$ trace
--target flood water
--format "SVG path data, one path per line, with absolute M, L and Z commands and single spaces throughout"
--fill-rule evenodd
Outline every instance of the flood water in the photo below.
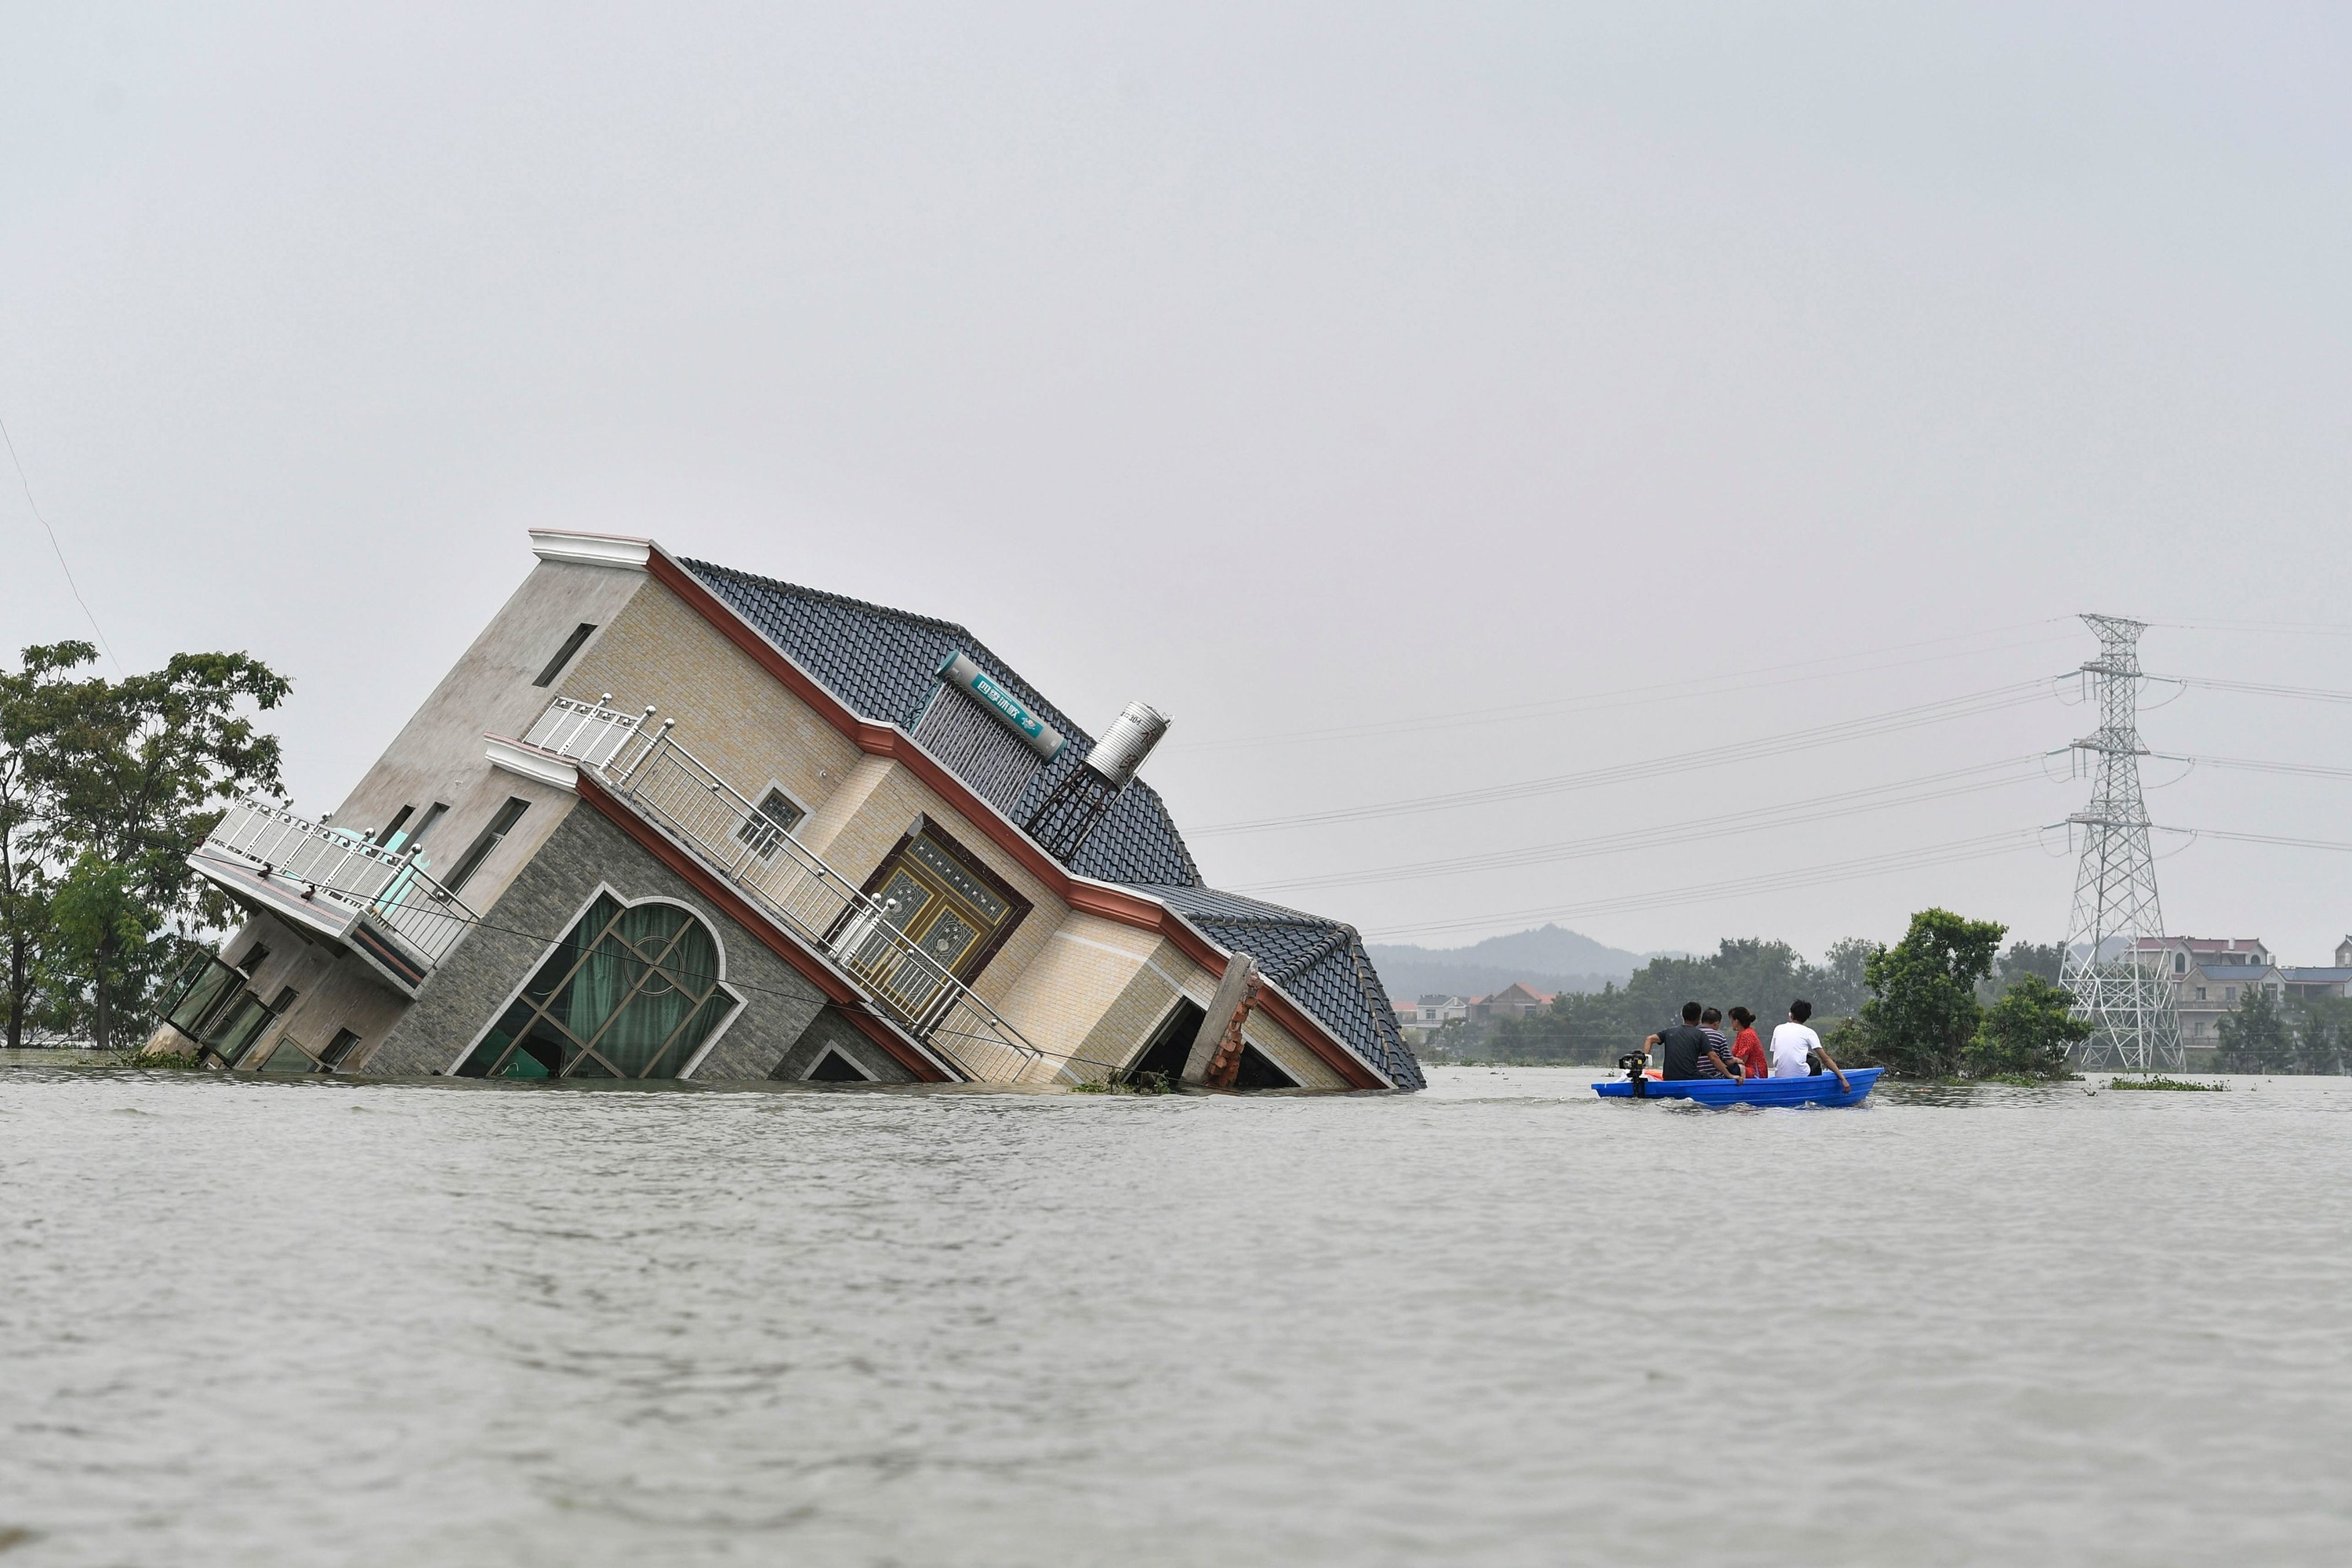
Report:
M 1721 1111 L 1594 1100 L 1588 1070 L 1437 1069 L 1424 1095 L 1328 1099 L 422 1087 L 26 1068 L 0 1071 L 0 1564 L 1444 1563 L 2336 1563 L 2352 1558 L 2352 1081 L 2243 1079 L 2208 1095 L 1997 1089 L 1836 1110 Z

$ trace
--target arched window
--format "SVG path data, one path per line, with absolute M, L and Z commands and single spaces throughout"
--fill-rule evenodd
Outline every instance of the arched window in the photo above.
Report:
M 457 1069 L 459 1076 L 522 1079 L 577 1078 L 667 1079 L 677 1076 L 740 1001 L 721 984 L 719 947 L 709 928 L 687 909 L 663 901 L 625 905 L 608 893 L 600 895 L 549 956 L 513 1003 Z

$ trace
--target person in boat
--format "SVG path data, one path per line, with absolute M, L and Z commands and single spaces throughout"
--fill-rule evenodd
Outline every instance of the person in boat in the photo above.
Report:
M 1646 1037 L 1644 1048 L 1661 1056 L 1664 1079 L 1736 1078 L 1738 1070 L 1727 1053 L 1719 1054 L 1708 1043 L 1707 1032 L 1701 1028 L 1702 1005 L 1691 1001 L 1682 1007 L 1682 1026 L 1666 1027 Z
M 1739 1063 L 1730 1039 L 1722 1027 L 1724 1015 L 1720 1009 L 1710 1005 L 1703 1010 L 1700 1020 L 1701 1031 L 1706 1036 L 1709 1058 L 1728 1061 L 1733 1068 L 1729 1076 L 1743 1079 L 1747 1075 L 1743 1065 Z
M 1742 1069 L 1742 1079 L 1763 1079 L 1770 1076 L 1770 1064 L 1755 1026 L 1755 1015 L 1744 1005 L 1735 1005 L 1728 1010 L 1728 1016 L 1737 1026 L 1737 1035 L 1732 1047 L 1732 1055 Z
M 1850 1083 L 1808 1022 L 1812 1012 L 1811 1002 L 1800 999 L 1791 1002 L 1787 1022 L 1776 1027 L 1771 1045 L 1771 1073 L 1776 1078 L 1815 1076 L 1826 1069 L 1836 1076 L 1843 1089 L 1850 1089 Z

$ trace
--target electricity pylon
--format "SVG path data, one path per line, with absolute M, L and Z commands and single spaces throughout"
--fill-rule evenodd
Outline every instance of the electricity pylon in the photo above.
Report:
M 2185 1065 L 2168 952 L 2144 939 L 2164 935 L 2138 761 L 2146 753 L 2137 730 L 2137 700 L 2141 674 L 2136 646 L 2145 624 L 2118 617 L 2085 614 L 2082 617 L 2101 642 L 2101 657 L 2080 667 L 2090 678 L 2100 721 L 2096 732 L 2072 744 L 2091 758 L 2095 782 L 2088 808 L 2068 817 L 2084 832 L 2068 938 L 2062 962 L 2062 984 L 2074 995 L 2074 1015 L 2093 1024 L 2094 1035 L 2079 1048 L 2085 1067 L 2179 1070 Z

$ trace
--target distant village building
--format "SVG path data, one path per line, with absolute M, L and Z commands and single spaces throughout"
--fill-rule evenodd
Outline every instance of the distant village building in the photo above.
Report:
M 2276 1000 L 2352 995 L 2352 935 L 2336 949 L 2334 966 L 2288 967 L 2278 965 L 2274 955 L 2260 939 L 2143 938 L 2140 952 L 2160 953 L 2174 984 L 2183 1044 L 2192 1049 L 2217 1047 L 2221 1018 L 2237 1010 L 2253 989 L 2266 990 Z
M 1426 994 L 1418 998 L 1416 1004 L 1398 1008 L 1398 1017 L 1402 1025 L 1424 1030 L 1434 1030 L 1447 1024 L 1465 1021 L 1469 1015 L 1468 999 L 1457 995 Z
M 2287 996 L 2304 999 L 2352 996 L 2352 936 L 2347 936 L 2336 949 L 2334 964 L 2326 966 L 2288 966 L 2282 971 Z
M 164 1028 L 237 1071 L 467 1077 L 863 1082 L 1072 1082 L 1147 1071 L 1236 1088 L 1419 1089 L 1423 1079 L 1356 931 L 1342 923 L 1207 888 L 1158 794 L 1132 775 L 1166 721 L 1137 703 L 1097 742 L 961 626 L 676 556 L 648 540 L 534 531 L 535 568 L 343 802 L 316 822 L 260 802 L 233 807 L 192 863 L 249 919 L 170 996 Z
M 1536 992 L 1523 983 L 1514 983 L 1501 991 L 1472 1001 L 1469 1013 L 1474 1020 L 1524 1019 L 1549 1008 L 1555 994 Z

